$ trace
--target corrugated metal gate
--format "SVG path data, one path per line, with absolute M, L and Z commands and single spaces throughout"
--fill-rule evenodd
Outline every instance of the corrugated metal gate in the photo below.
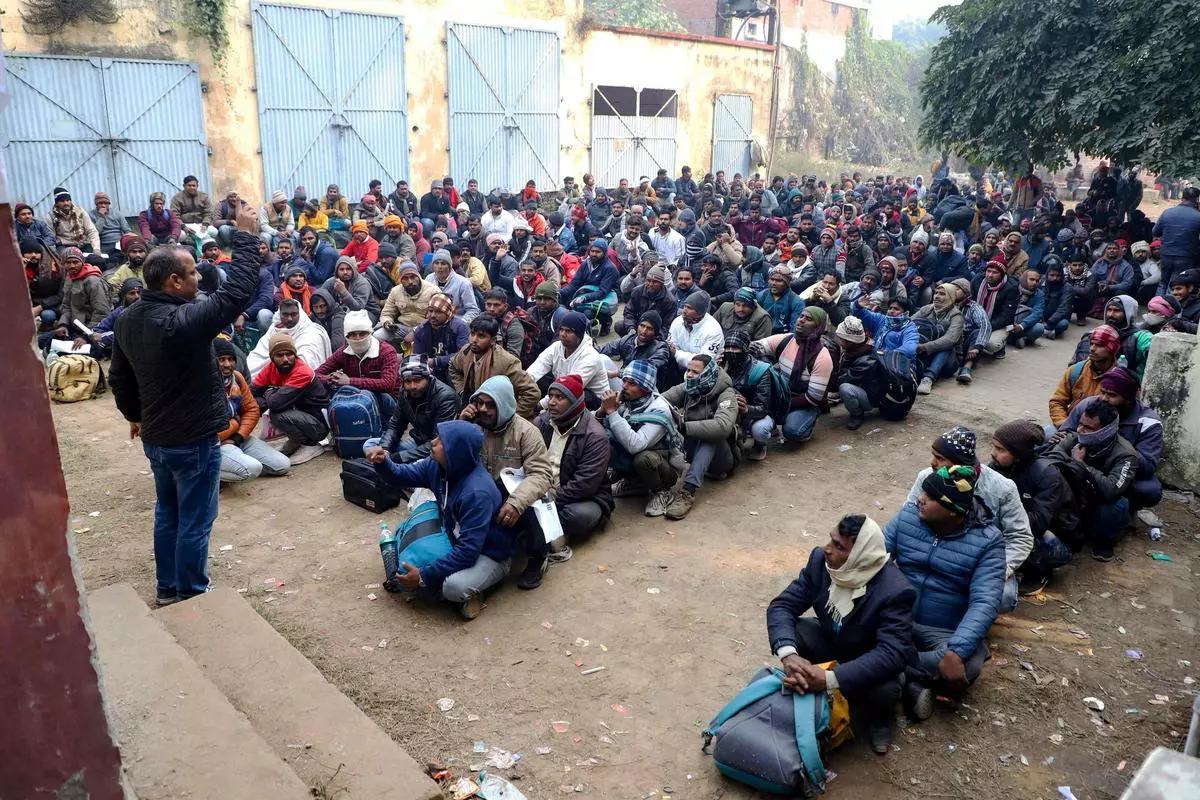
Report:
M 450 172 L 460 186 L 470 179 L 477 179 L 484 192 L 500 186 L 518 192 L 530 178 L 545 190 L 558 186 L 560 165 L 560 37 L 554 32 L 514 28 L 447 23 Z
M 296 185 L 305 185 L 310 197 L 321 198 L 328 183 L 338 183 L 347 197 L 354 198 L 365 192 L 371 178 L 384 181 L 385 193 L 408 174 L 408 123 L 404 60 L 404 24 L 401 17 L 257 3 L 252 6 L 254 46 L 263 162 L 267 193 L 278 189 L 290 194 Z
M 714 118 L 712 171 L 725 170 L 729 179 L 737 172 L 747 177 L 750 171 L 754 139 L 752 134 L 753 100 L 749 95 L 722 94 L 717 96 L 714 105 Z
M 130 216 L 147 207 L 150 192 L 163 191 L 169 196 L 181 187 L 184 175 L 195 174 L 203 187 L 209 184 L 208 156 L 198 67 L 189 63 L 57 56 L 11 55 L 5 61 L 12 101 L 0 118 L 0 127 L 6 139 L 4 150 L 14 200 L 30 203 L 41 216 L 50 211 L 53 187 L 66 186 L 81 206 L 90 208 L 94 192 L 107 191 L 117 211 Z
M 654 177 L 657 170 L 663 168 L 673 175 L 676 167 L 678 96 L 675 90 L 598 85 L 594 87 L 592 103 L 592 127 L 591 170 L 599 186 L 615 185 L 620 178 L 628 178 L 632 184 L 641 176 Z

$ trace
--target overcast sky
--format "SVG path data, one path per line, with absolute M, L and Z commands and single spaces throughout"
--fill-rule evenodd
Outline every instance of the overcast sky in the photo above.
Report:
M 898 21 L 915 18 L 926 20 L 938 8 L 945 5 L 957 5 L 963 0 L 877 0 L 872 6 L 872 12 L 877 24 L 887 30 Z

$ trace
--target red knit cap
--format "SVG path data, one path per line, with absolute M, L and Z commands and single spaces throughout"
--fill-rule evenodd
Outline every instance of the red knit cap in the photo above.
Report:
M 584 390 L 583 381 L 581 376 L 576 374 L 569 374 L 560 377 L 554 381 L 549 388 L 556 389 L 565 395 L 573 404 L 583 398 Z
M 1090 341 L 1096 343 L 1100 344 L 1111 352 L 1114 356 L 1119 352 L 1121 345 L 1121 339 L 1116 329 L 1109 325 L 1105 324 L 1099 326 L 1092 331 Z

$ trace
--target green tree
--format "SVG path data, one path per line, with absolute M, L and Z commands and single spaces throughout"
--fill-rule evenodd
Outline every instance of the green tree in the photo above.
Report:
M 665 6 L 663 0 L 587 0 L 587 6 L 601 23 L 619 26 L 670 32 L 686 32 L 678 14 Z
M 1032 8 L 1027 0 L 967 0 L 960 6 L 939 8 L 930 21 L 945 25 L 949 33 L 932 48 L 930 63 L 921 84 L 921 101 L 925 112 L 919 134 L 926 145 L 947 148 L 973 162 L 1019 167 L 1028 159 L 1054 168 L 1066 164 L 1071 153 L 1085 152 L 1127 164 L 1141 164 L 1157 172 L 1184 174 L 1194 171 L 1200 159 L 1200 19 L 1195 0 L 1060 0 L 1051 7 Z
M 911 49 L 919 49 L 931 46 L 939 39 L 946 34 L 946 28 L 941 25 L 935 24 L 919 19 L 907 19 L 895 23 L 893 27 L 892 40 Z

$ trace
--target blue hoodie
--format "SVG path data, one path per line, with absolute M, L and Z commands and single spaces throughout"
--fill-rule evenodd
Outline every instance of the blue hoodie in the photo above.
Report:
M 894 317 L 878 313 L 862 307 L 852 302 L 852 313 L 863 321 L 864 327 L 869 330 L 875 342 L 875 349 L 880 352 L 889 351 L 897 351 L 911 359 L 916 357 L 919 340 L 919 332 L 908 316 Z
M 386 483 L 398 487 L 425 487 L 434 491 L 452 547 L 451 553 L 422 569 L 422 575 L 428 587 L 440 585 L 448 576 L 473 566 L 482 554 L 500 563 L 514 555 L 515 545 L 511 531 L 495 525 L 494 520 L 502 503 L 502 498 L 498 488 L 481 461 L 481 452 L 484 439 L 481 429 L 473 423 L 456 420 L 438 423 L 437 429 L 445 454 L 446 468 L 429 457 L 410 464 L 397 464 L 389 457 L 375 469 Z

